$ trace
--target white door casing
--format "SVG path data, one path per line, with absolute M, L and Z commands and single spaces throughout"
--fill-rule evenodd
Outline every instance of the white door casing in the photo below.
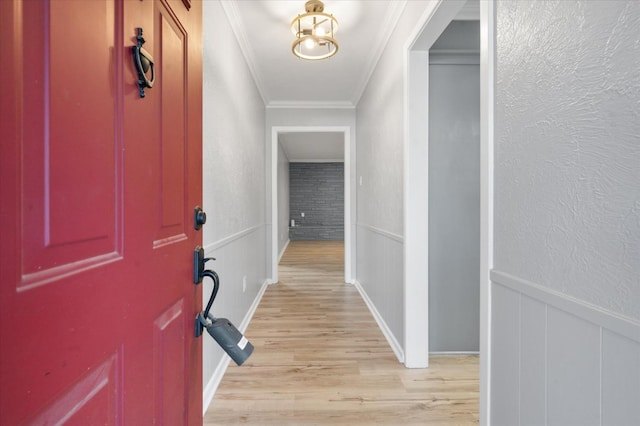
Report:
M 429 49 L 462 7 L 466 1 L 441 1 L 424 13 L 405 47 L 405 129 L 404 152 L 404 208 L 405 346 L 404 363 L 407 368 L 424 368 L 428 366 L 429 347 L 428 300 L 428 241 L 428 166 L 428 124 L 428 83 Z M 491 302 L 489 273 L 493 264 L 493 149 L 495 46 L 495 6 L 493 2 L 480 1 L 480 97 L 481 155 L 480 268 L 479 275 L 480 297 L 480 425 L 490 424 L 490 334 Z M 415 45 L 420 39 L 420 46 Z
M 278 283 L 278 265 L 279 261 L 278 238 L 278 204 L 277 200 L 278 192 L 277 183 L 278 161 L 278 137 L 280 133 L 303 132 L 315 133 L 322 132 L 343 132 L 344 148 L 344 234 L 345 256 L 345 283 L 354 283 L 355 278 L 353 274 L 352 261 L 355 257 L 355 243 L 351 215 L 353 201 L 352 192 L 352 170 L 355 170 L 355 159 L 352 154 L 351 126 L 273 126 L 271 130 L 271 234 L 271 245 L 270 249 L 271 257 L 271 283 Z

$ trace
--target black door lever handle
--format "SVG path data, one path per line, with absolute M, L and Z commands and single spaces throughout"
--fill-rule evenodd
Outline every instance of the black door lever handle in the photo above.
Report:
M 212 278 L 208 273 L 216 273 L 212 271 L 205 270 L 205 263 L 210 260 L 217 260 L 214 258 L 204 258 L 204 250 L 201 246 L 196 246 L 194 253 L 194 265 L 193 284 L 199 284 L 204 276 L 208 276 Z

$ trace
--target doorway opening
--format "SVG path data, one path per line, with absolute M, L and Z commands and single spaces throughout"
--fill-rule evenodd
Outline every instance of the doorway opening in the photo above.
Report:
M 480 408 L 480 424 L 489 424 L 490 370 L 490 312 L 491 308 L 489 272 L 492 266 L 493 144 L 493 96 L 495 35 L 494 6 L 492 2 L 472 0 L 440 2 L 426 12 L 406 46 L 405 55 L 405 93 L 407 116 L 405 132 L 404 240 L 405 314 L 405 366 L 409 368 L 423 368 L 429 366 L 429 296 L 430 288 L 429 253 L 429 216 L 431 212 L 429 200 L 429 166 L 430 133 L 428 124 L 430 92 L 429 82 L 430 50 L 445 30 L 458 14 L 474 9 L 479 20 L 480 36 L 480 84 L 479 161 L 476 165 L 479 169 L 479 269 L 476 275 L 476 284 L 479 295 Z
M 272 127 L 271 167 L 271 282 L 275 284 L 278 280 L 278 264 L 284 249 L 283 239 L 287 239 L 291 222 L 290 213 L 286 208 L 284 203 L 279 202 L 279 191 L 283 190 L 278 185 L 279 177 L 283 164 L 281 154 L 280 140 L 290 135 L 307 135 L 311 140 L 322 135 L 339 135 L 342 142 L 342 156 L 340 160 L 344 162 L 344 229 L 344 279 L 346 283 L 353 283 L 352 271 L 353 245 L 355 241 L 352 234 L 352 222 L 351 218 L 352 206 L 351 176 L 352 166 L 350 127 L 346 126 L 311 126 L 307 127 Z M 323 161 L 328 164 L 336 161 Z M 324 160 L 339 160 L 330 158 Z M 304 216 L 299 218 L 304 221 Z
M 429 50 L 429 76 L 428 204 L 429 336 L 429 354 L 479 353 L 479 330 L 480 194 L 480 144 L 479 123 L 480 119 L 479 20 L 462 20 L 455 18 Z

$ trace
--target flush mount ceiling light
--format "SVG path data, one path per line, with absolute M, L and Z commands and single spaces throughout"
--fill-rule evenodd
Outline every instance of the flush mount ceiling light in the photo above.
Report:
M 334 55 L 338 50 L 338 43 L 334 36 L 338 28 L 338 22 L 333 16 L 324 12 L 324 4 L 319 0 L 310 0 L 305 3 L 306 14 L 299 15 L 291 22 L 291 29 L 296 38 L 292 45 L 292 53 L 298 57 L 303 59 L 314 60 L 319 60 L 328 58 Z

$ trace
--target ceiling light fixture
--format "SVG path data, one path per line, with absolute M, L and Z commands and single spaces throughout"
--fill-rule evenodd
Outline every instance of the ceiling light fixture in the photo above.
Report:
M 338 43 L 334 36 L 338 28 L 338 22 L 333 16 L 324 12 L 324 4 L 319 0 L 310 0 L 305 3 L 306 14 L 299 15 L 291 22 L 291 29 L 296 38 L 292 45 L 292 53 L 299 58 L 311 60 L 319 60 L 328 58 L 336 54 L 338 50 Z

